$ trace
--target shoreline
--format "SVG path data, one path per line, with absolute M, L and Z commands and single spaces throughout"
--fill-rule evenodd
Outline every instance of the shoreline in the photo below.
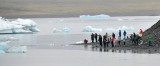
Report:
M 141 53 L 139 54 L 143 53 L 146 54 L 144 53 L 151 54 L 160 53 L 160 48 L 155 46 L 149 46 L 139 45 L 137 46 L 129 44 L 130 45 L 124 45 L 126 46 L 122 45 L 122 42 L 120 46 L 116 45 L 118 44 L 117 42 L 115 47 L 111 47 L 110 43 L 109 46 L 109 47 L 104 48 L 97 46 L 99 47 L 94 47 L 100 44 L 96 43 L 94 43 L 94 46 L 92 43 L 84 44 L 86 43 L 81 43 L 79 44 L 72 44 L 70 45 L 75 45 L 79 46 L 77 45 L 91 46 L 91 49 L 95 50 L 93 49 L 99 49 L 100 52 L 117 52 L 117 50 L 120 54 L 122 50 L 123 52 L 124 50 L 124 53 L 130 52 L 131 53 L 139 53 L 137 54 Z

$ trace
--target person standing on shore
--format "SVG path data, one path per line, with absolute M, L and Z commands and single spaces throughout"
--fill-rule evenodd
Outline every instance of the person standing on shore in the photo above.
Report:
M 103 47 L 106 48 L 106 35 L 104 35 L 103 38 Z
M 136 46 L 136 35 L 137 34 L 133 33 L 133 41 Z
M 152 40 L 152 38 L 149 34 L 148 37 L 148 42 L 149 46 L 151 46 Z
M 99 42 L 101 48 L 102 46 L 102 37 L 103 36 L 99 35 Z
M 124 36 L 125 38 L 127 33 L 125 30 L 124 30 L 123 34 Z
M 109 35 L 106 39 L 106 46 L 109 47 L 110 39 Z
M 121 37 L 121 30 L 119 30 L 118 42 L 118 43 L 120 47 Z
M 112 47 L 114 47 L 114 42 L 115 38 L 113 37 L 112 36 L 111 43 Z
M 115 35 L 113 31 L 112 35 L 112 39 L 113 37 L 115 40 Z
M 120 35 L 118 38 L 118 43 L 120 47 L 121 38 Z
M 119 37 L 121 37 L 121 30 L 119 30 Z
M 91 37 L 92 43 L 94 43 L 94 34 L 92 32 Z
M 125 47 L 126 42 L 126 38 L 124 36 L 123 41 Z
M 97 36 L 98 36 L 96 32 L 95 34 L 95 40 L 97 43 Z

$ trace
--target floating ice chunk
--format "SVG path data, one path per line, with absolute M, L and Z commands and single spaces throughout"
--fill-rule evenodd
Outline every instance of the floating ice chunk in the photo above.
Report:
M 132 31 L 134 31 L 134 28 L 133 27 L 121 26 L 123 27 L 119 27 L 117 30 L 117 31 L 120 30 Z
M 1 17 L 0 18 L 0 26 L 1 24 L 0 29 L 0 33 L 22 33 L 35 32 L 39 32 L 40 30 L 36 28 L 36 24 L 37 25 L 33 20 L 27 19 L 18 19 L 14 21 L 11 22 L 6 19 L 5 19 Z
M 14 24 L 19 25 L 25 26 L 24 27 L 25 30 L 29 30 L 33 32 L 37 32 L 41 31 L 37 28 L 36 27 L 37 25 L 33 20 L 29 19 L 22 19 L 18 18 L 17 20 L 11 22 Z
M 116 20 L 120 21 L 123 21 L 125 19 L 120 18 Z
M 0 50 L 7 50 L 7 49 L 11 47 L 7 44 L 5 43 L 0 43 Z
M 65 26 L 62 30 L 62 32 L 70 32 L 72 30 L 70 28 L 66 27 Z
M 53 31 L 53 33 L 66 33 L 71 31 L 71 29 L 67 27 L 65 27 L 61 29 L 54 28 Z
M 17 47 L 13 46 L 14 47 L 11 47 L 7 50 L 5 51 L 8 53 L 26 53 L 27 51 L 27 47 L 25 46 L 21 46 Z
M 4 54 L 6 52 L 4 50 L 0 50 L 0 54 Z
M 110 16 L 109 15 L 101 14 L 99 15 L 92 15 L 94 16 L 88 15 L 80 15 L 80 18 L 109 18 Z
M 56 28 L 54 28 L 53 31 L 53 33 L 57 33 L 62 32 L 62 31 Z
M 37 25 L 33 20 L 29 19 L 23 19 L 19 18 L 16 20 L 11 22 L 18 25 L 27 26 L 36 26 Z
M 132 27 L 123 26 L 122 27 L 116 28 L 107 28 L 106 31 L 115 31 L 113 32 L 117 31 L 122 30 L 130 31 L 134 31 L 134 27 L 130 26 Z
M 85 26 L 87 27 L 83 28 L 83 32 L 102 32 L 102 29 L 100 28 L 94 28 L 91 26 Z
M 76 44 L 80 44 L 84 42 L 83 41 L 80 41 L 76 42 Z

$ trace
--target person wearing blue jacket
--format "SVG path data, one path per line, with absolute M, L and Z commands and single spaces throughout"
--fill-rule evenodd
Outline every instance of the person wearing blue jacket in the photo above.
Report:
M 127 33 L 126 33 L 125 29 L 123 33 L 124 37 L 125 37 Z
M 121 30 L 119 30 L 119 37 L 121 37 Z

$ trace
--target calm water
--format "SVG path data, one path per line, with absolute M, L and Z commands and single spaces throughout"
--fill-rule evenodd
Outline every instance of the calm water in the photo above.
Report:
M 138 32 L 140 27 L 144 30 L 148 28 L 159 20 L 159 17 L 140 17 L 136 16 L 138 17 L 115 17 L 107 19 L 89 19 L 69 18 L 36 18 L 32 19 L 38 24 L 38 28 L 42 31 L 41 32 L 33 34 L 1 34 L 0 37 L 1 41 L 12 41 L 8 44 L 13 45 L 23 45 L 28 46 L 28 50 L 27 53 L 11 53 L 1 54 L 0 57 L 0 66 L 51 66 L 107 66 L 105 65 L 113 66 L 117 66 L 121 65 L 126 66 L 151 66 L 151 65 L 155 66 L 159 66 L 160 56 L 159 54 L 144 54 L 144 53 L 138 50 L 107 50 L 96 48 L 91 48 L 91 46 L 76 46 L 70 45 L 68 44 L 73 44 L 79 41 L 83 41 L 84 38 L 88 38 L 90 43 L 90 36 L 91 32 L 82 32 L 82 29 L 86 26 L 90 25 L 96 28 L 102 28 L 103 30 L 102 32 L 98 32 L 99 34 L 103 34 L 106 32 L 105 29 L 110 28 L 116 29 L 116 28 L 124 26 L 130 27 L 130 26 L 135 28 L 134 32 Z M 69 27 L 72 31 L 68 33 L 53 33 L 53 28 L 61 28 L 63 27 Z M 112 33 L 114 31 L 107 31 L 108 33 Z M 133 31 L 129 31 L 126 33 L 133 33 Z M 90 51 L 83 51 L 85 50 L 92 50 Z M 151 52 L 147 50 L 146 50 L 149 53 Z M 117 34 L 119 33 L 114 32 Z M 77 50 L 74 49 L 79 49 Z M 135 53 L 140 53 L 138 54 Z
M 119 27 L 125 26 L 128 27 L 132 27 L 135 29 L 131 31 L 127 31 L 128 35 L 134 32 L 138 32 L 141 27 L 144 30 L 148 28 L 152 25 L 158 21 L 159 17 L 140 17 L 136 16 L 138 17 L 114 17 L 106 19 L 89 19 L 71 18 L 36 18 L 32 19 L 38 24 L 38 28 L 42 31 L 34 34 L 12 34 L 2 35 L 8 37 L 14 37 L 18 39 L 17 41 L 12 41 L 11 44 L 14 45 L 25 45 L 34 47 L 43 46 L 41 47 L 50 46 L 68 46 L 68 44 L 73 44 L 79 41 L 83 41 L 84 38 L 87 38 L 91 43 L 90 38 L 90 34 L 93 32 L 82 32 L 83 28 L 87 26 L 91 26 L 95 28 L 100 28 L 104 30 L 101 32 L 96 32 L 100 34 L 105 34 L 107 32 L 111 34 L 114 31 L 109 31 L 105 30 L 108 28 L 117 29 Z M 53 28 L 61 29 L 65 27 L 67 27 L 71 29 L 72 30 L 68 33 L 53 33 Z M 118 32 L 115 32 L 115 34 L 118 34 Z M 122 31 L 123 33 L 123 30 Z

